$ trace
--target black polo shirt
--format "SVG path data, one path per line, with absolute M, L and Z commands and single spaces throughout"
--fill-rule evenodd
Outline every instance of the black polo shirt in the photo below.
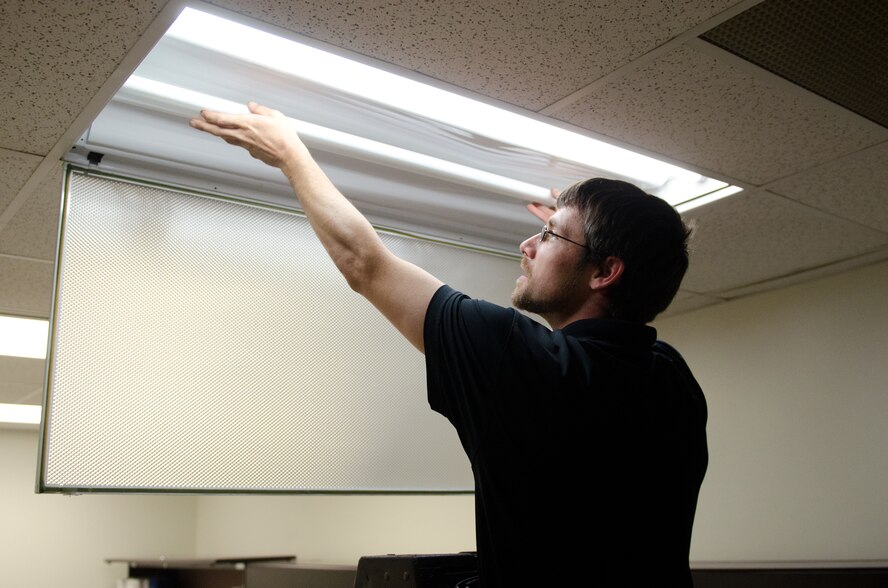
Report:
M 426 314 L 424 332 L 429 404 L 452 422 L 471 462 L 475 483 L 477 545 L 483 587 L 622 585 L 689 585 L 688 552 L 698 492 L 709 460 L 705 435 L 706 406 L 703 394 L 684 361 L 674 349 L 656 339 L 656 330 L 648 326 L 607 319 L 581 320 L 553 332 L 512 309 L 469 298 L 444 285 L 435 293 Z

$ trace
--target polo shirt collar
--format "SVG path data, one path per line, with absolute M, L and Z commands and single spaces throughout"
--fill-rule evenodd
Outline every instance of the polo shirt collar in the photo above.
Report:
M 561 329 L 563 335 L 578 338 L 588 338 L 602 340 L 624 345 L 644 347 L 649 347 L 656 342 L 657 334 L 656 329 L 650 326 L 621 320 L 600 318 L 578 320 Z

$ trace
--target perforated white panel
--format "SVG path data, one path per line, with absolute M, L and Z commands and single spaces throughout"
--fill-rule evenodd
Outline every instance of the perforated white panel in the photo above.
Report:
M 44 489 L 145 489 L 219 491 L 459 491 L 473 488 L 468 463 L 448 422 L 427 407 L 423 358 L 362 298 L 350 290 L 312 234 L 306 218 L 293 213 L 161 189 L 76 172 L 71 175 L 59 268 L 42 476 Z M 386 233 L 383 241 L 397 253 L 472 295 L 505 303 L 520 270 L 514 260 Z

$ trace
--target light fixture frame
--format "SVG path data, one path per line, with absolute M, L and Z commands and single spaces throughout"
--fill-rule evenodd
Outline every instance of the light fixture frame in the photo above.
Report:
M 484 152 L 477 144 L 425 145 L 417 139 L 418 130 L 406 145 L 397 145 L 385 131 L 382 138 L 320 124 L 315 120 L 303 120 L 302 133 L 312 152 L 323 159 L 325 150 L 341 157 L 343 152 L 361 165 L 368 162 L 395 170 L 399 178 L 423 175 L 436 181 L 442 194 L 450 186 L 468 186 L 475 191 L 474 200 L 458 203 L 445 223 L 438 212 L 430 214 L 415 185 L 407 184 L 402 191 L 417 194 L 415 203 L 395 198 L 388 202 L 379 193 L 367 198 L 359 190 L 369 182 L 355 178 L 347 194 L 376 223 L 447 239 L 459 239 L 503 251 L 512 250 L 534 223 L 516 203 L 534 201 L 552 205 L 548 187 L 562 188 L 577 180 L 598 175 L 633 180 L 595 169 L 549 153 L 532 150 L 533 141 L 505 147 L 492 167 L 478 155 Z M 679 166 L 692 175 L 704 175 L 697 169 L 547 117 L 490 99 L 417 73 L 308 38 L 286 30 L 198 2 L 189 2 L 176 22 L 110 104 L 108 110 L 124 104 L 179 118 L 182 136 L 194 130 L 184 128 L 184 122 L 198 110 L 193 100 L 170 99 L 137 86 L 148 71 L 165 76 L 174 67 L 151 66 L 158 52 L 182 43 L 182 19 L 199 10 L 208 20 L 223 18 L 231 28 L 250 27 L 252 36 L 275 36 L 275 44 L 297 44 L 309 52 L 322 51 L 332 59 L 347 59 L 356 67 L 372 67 L 385 76 L 397 75 L 407 85 L 422 84 L 431 94 L 449 92 L 458 104 L 474 104 L 484 113 L 500 112 L 504 117 L 519 116 L 544 134 L 600 145 L 606 144 L 620 152 L 630 149 L 638 159 L 653 158 L 659 167 Z M 227 163 L 219 164 L 221 156 L 205 144 L 189 150 L 198 158 L 209 153 L 217 162 L 198 161 L 190 167 L 172 155 L 165 160 L 163 150 L 128 146 L 120 137 L 145 135 L 144 129 L 123 129 L 119 119 L 113 127 L 121 129 L 117 137 L 102 136 L 102 114 L 79 143 L 82 152 L 69 154 L 68 160 L 83 165 L 85 150 L 101 151 L 108 157 L 101 165 L 109 171 L 205 189 L 216 189 L 217 182 L 222 192 L 245 193 L 235 175 L 257 183 L 257 198 L 276 204 L 285 204 L 289 189 L 282 177 L 239 155 L 225 145 Z M 262 62 L 263 52 L 235 61 L 237 66 L 225 68 L 235 76 L 247 70 L 262 80 L 235 93 L 238 102 L 253 98 L 266 102 L 273 100 L 263 85 L 280 74 L 287 64 L 270 67 Z M 390 116 L 401 116 L 395 121 L 402 126 L 414 123 L 447 134 L 461 133 L 476 136 L 478 131 L 466 131 L 463 125 L 435 120 L 443 118 L 416 107 L 414 114 L 404 114 L 412 105 L 381 106 L 370 100 L 363 108 L 382 109 Z M 711 178 L 714 187 L 672 204 L 681 206 L 682 211 L 742 189 L 723 178 Z M 341 103 L 357 100 L 353 91 L 334 91 L 316 77 L 305 76 L 297 90 L 338 96 L 339 103 L 331 99 L 329 109 L 350 114 Z M 475 208 L 490 219 L 503 214 L 501 222 L 485 222 L 509 229 L 497 236 L 494 229 L 475 230 L 471 225 L 461 229 L 458 217 Z M 192 88 L 184 89 L 208 96 L 209 104 L 243 111 L 245 107 L 223 95 L 232 85 L 228 78 L 224 87 L 211 93 Z M 413 159 L 425 160 L 418 165 L 405 164 L 403 159 L 374 151 L 373 142 L 386 144 L 388 151 L 417 152 Z M 366 146 L 355 150 L 330 136 L 356 135 Z M 503 173 L 502 159 L 517 156 L 512 168 Z M 196 76 L 173 73 L 169 76 L 191 82 Z M 423 215 L 445 224 L 425 226 Z M 480 142 L 495 143 L 503 138 L 489 135 Z M 242 46 L 227 36 L 223 47 Z M 192 45 L 195 53 L 207 52 L 206 46 Z M 517 200 L 511 205 L 496 200 L 504 198 Z M 440 157 L 442 150 L 455 157 Z M 436 137 L 425 143 L 441 143 Z M 656 194 L 649 185 L 640 186 Z M 232 52 L 225 48 L 229 60 Z M 535 168 L 533 162 L 544 162 Z

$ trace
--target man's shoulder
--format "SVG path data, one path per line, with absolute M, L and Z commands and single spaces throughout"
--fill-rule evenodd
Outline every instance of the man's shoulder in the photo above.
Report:
M 531 348 L 548 345 L 547 341 L 552 337 L 552 331 L 511 307 L 502 306 L 485 300 L 472 298 L 445 284 L 436 292 L 429 305 L 425 320 L 425 339 L 427 354 L 443 348 L 458 346 L 475 354 L 502 357 L 508 347 Z
M 426 316 L 426 326 L 428 330 L 430 321 L 455 321 L 464 326 L 471 326 L 476 323 L 489 326 L 496 324 L 513 326 L 514 324 L 532 320 L 510 307 L 503 306 L 486 300 L 473 298 L 447 285 L 442 285 L 431 299 Z

